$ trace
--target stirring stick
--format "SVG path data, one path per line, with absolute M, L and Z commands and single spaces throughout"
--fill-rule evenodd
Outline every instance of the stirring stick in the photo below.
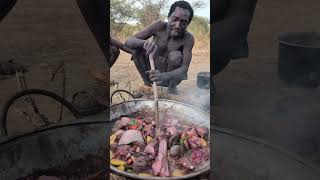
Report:
M 156 138 L 160 133 L 159 121 L 159 117 L 158 100 L 158 94 L 156 82 L 153 82 L 153 86 L 154 98 L 154 108 L 156 123 Z M 154 50 L 149 56 L 149 57 L 150 62 L 151 70 L 155 70 L 154 59 L 153 60 Z

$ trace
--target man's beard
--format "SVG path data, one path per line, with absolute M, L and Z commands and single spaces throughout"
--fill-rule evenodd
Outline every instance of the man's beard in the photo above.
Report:
M 174 38 L 178 38 L 183 37 L 183 35 L 185 31 L 181 31 L 172 29 L 170 31 L 170 37 Z

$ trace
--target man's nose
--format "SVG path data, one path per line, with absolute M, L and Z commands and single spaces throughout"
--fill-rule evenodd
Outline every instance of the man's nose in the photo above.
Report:
M 178 21 L 176 22 L 174 27 L 176 28 L 180 28 L 181 27 L 181 23 Z

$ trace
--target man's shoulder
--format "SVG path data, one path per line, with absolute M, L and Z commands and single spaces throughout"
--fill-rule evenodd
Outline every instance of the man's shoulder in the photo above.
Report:
M 194 42 L 194 37 L 192 33 L 188 31 L 186 31 L 184 37 L 184 41 L 193 42 Z
M 152 25 L 157 27 L 158 28 L 163 28 L 167 26 L 167 22 L 166 22 L 159 20 L 157 21 L 155 21 Z

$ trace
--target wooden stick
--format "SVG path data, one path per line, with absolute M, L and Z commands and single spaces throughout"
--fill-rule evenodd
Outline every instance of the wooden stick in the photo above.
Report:
M 153 86 L 154 96 L 154 108 L 156 123 L 156 135 L 157 137 L 160 133 L 159 117 L 158 100 L 158 94 L 156 82 L 153 82 Z M 153 58 L 154 52 L 152 52 L 149 56 L 150 63 L 151 69 L 151 70 L 155 70 L 154 60 Z

